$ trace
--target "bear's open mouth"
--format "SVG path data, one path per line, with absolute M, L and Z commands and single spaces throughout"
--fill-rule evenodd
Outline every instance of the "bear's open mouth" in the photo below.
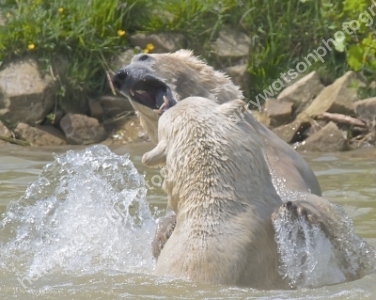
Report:
M 159 114 L 161 114 L 168 109 L 176 104 L 176 102 L 171 92 L 171 89 L 163 82 L 153 77 L 146 76 L 142 79 L 135 82 L 129 90 L 129 94 L 131 99 L 152 109 Z

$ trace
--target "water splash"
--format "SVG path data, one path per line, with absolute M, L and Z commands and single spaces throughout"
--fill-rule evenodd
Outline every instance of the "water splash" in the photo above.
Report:
M 69 151 L 63 155 L 55 155 L 55 161 L 45 166 L 37 181 L 31 184 L 20 199 L 10 204 L 0 223 L 0 268 L 21 277 L 28 276 L 33 280 L 50 273 L 71 274 L 91 274 L 101 272 L 145 272 L 150 273 L 155 264 L 151 251 L 151 241 L 155 230 L 156 224 L 145 198 L 146 194 L 144 179 L 137 171 L 127 155 L 119 156 L 111 152 L 106 146 L 96 145 L 79 152 Z
M 317 287 L 335 284 L 360 278 L 376 271 L 376 252 L 373 248 L 360 238 L 354 234 L 352 223 L 343 209 L 333 204 L 337 214 L 341 217 L 336 233 L 341 233 L 334 239 L 329 240 L 318 224 L 313 224 L 307 221 L 306 217 L 293 217 L 285 210 L 278 211 L 278 217 L 274 218 L 273 225 L 276 231 L 275 238 L 280 256 L 280 274 L 287 279 L 292 288 Z
M 281 213 L 273 224 L 276 231 L 275 239 L 277 243 L 281 261 L 280 274 L 284 277 L 288 279 L 289 283 L 292 288 L 313 287 L 337 283 L 344 281 L 345 277 L 341 270 L 337 266 L 334 253 L 331 248 L 331 243 L 317 225 L 308 223 L 305 218 L 299 217 L 294 220 L 291 219 L 289 215 Z

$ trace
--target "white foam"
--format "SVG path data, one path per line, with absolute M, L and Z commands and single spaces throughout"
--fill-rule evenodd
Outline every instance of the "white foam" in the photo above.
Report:
M 0 251 L 2 268 L 19 276 L 28 276 L 34 280 L 48 273 L 58 272 L 64 274 L 88 274 L 101 272 L 150 273 L 155 264 L 151 250 L 151 241 L 155 231 L 156 223 L 150 211 L 146 198 L 146 190 L 143 176 L 139 174 L 130 160 L 128 155 L 118 156 L 102 145 L 96 145 L 79 152 L 69 151 L 63 155 L 56 155 L 54 162 L 45 166 L 39 178 L 27 188 L 23 197 L 9 206 L 0 225 Z
M 315 287 L 330 285 L 358 278 L 376 271 L 376 251 L 369 245 L 353 233 L 353 229 L 351 221 L 346 214 L 344 210 L 337 206 L 333 205 L 343 219 L 341 221 L 341 227 L 337 229 L 336 233 L 342 233 L 333 240 L 329 240 L 321 229 L 318 224 L 310 224 L 304 217 L 292 218 L 290 214 L 283 210 L 279 212 L 278 217 L 274 219 L 273 224 L 276 232 L 275 238 L 280 256 L 280 274 L 288 280 L 292 288 Z
M 273 224 L 276 231 L 275 239 L 277 243 L 281 261 L 280 272 L 282 276 L 287 278 L 292 288 L 310 287 L 314 287 L 337 283 L 344 281 L 345 277 L 339 267 L 337 266 L 335 256 L 331 248 L 331 243 L 317 225 L 311 225 L 302 217 L 292 220 L 286 215 L 280 214 Z

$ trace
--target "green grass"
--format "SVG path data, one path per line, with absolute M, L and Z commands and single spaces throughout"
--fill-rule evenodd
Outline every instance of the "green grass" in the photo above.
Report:
M 148 10 L 149 0 L 115 1 L 87 0 L 21 0 L 11 1 L 7 0 L 0 4 L 4 8 L 3 13 L 6 19 L 6 26 L 0 28 L 0 60 L 7 62 L 19 57 L 34 57 L 39 61 L 44 71 L 50 72 L 50 65 L 62 70 L 59 79 L 60 88 L 57 94 L 62 106 L 69 106 L 69 110 L 83 111 L 87 108 L 86 102 L 89 97 L 94 97 L 107 91 L 108 85 L 105 74 L 105 61 L 114 54 L 122 51 L 128 47 L 127 34 L 141 28 Z M 118 30 L 122 30 L 127 33 L 122 36 L 118 36 Z
M 7 62 L 20 57 L 35 57 L 45 72 L 50 72 L 51 66 L 58 80 L 59 89 L 56 95 L 61 105 L 65 110 L 86 112 L 88 99 L 110 92 L 106 75 L 108 62 L 114 54 L 121 52 L 129 47 L 128 36 L 136 32 L 155 32 L 166 31 L 183 33 L 186 38 L 189 48 L 215 66 L 220 68 L 222 63 L 213 56 L 209 47 L 224 26 L 229 26 L 249 34 L 252 39 L 248 70 L 251 77 L 250 95 L 257 94 L 278 78 L 280 73 L 292 68 L 308 54 L 321 45 L 321 40 L 333 37 L 335 32 L 341 29 L 344 22 L 358 19 L 360 13 L 372 4 L 367 0 L 347 0 L 343 1 L 319 0 L 172 0 L 166 1 L 134 0 L 0 0 L 1 13 L 6 20 L 6 26 L 0 27 L 0 61 Z M 370 79 L 375 77 L 376 17 L 373 17 L 373 26 L 362 25 L 355 35 L 347 36 L 342 50 L 330 52 L 323 63 L 319 62 L 313 65 L 310 70 L 317 69 L 325 82 L 329 83 L 349 69 L 353 69 L 361 72 Z M 126 32 L 121 37 L 118 30 Z

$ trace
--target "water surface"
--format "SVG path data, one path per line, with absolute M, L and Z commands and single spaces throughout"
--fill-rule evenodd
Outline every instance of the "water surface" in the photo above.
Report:
M 0 219 L 8 218 L 9 232 L 3 231 L 4 235 L 9 234 L 9 241 L 0 258 L 0 299 L 215 299 L 373 299 L 376 295 L 376 274 L 370 275 L 354 282 L 313 289 L 303 289 L 292 291 L 261 291 L 231 287 L 205 285 L 166 278 L 157 278 L 150 275 L 154 266 L 149 245 L 155 225 L 155 218 L 165 212 L 166 198 L 159 186 L 160 178 L 158 170 L 145 168 L 140 162 L 142 154 L 150 149 L 150 144 L 114 147 L 113 152 L 120 155 L 130 153 L 130 160 L 141 175 L 146 173 L 147 190 L 140 184 L 138 175 L 129 168 L 133 176 L 131 181 L 124 182 L 125 177 L 107 176 L 116 173 L 116 168 L 128 168 L 128 159 L 109 156 L 103 161 L 89 157 L 81 158 L 74 155 L 45 171 L 50 182 L 40 182 L 39 176 L 46 165 L 54 160 L 52 152 L 64 154 L 69 148 L 47 149 L 25 148 L 14 146 L 1 146 L 0 151 Z M 334 203 L 342 205 L 353 221 L 355 232 L 376 248 L 376 150 L 362 150 L 347 153 L 329 154 L 303 154 L 318 176 L 325 197 Z M 135 193 L 140 193 L 142 199 L 147 191 L 147 202 L 133 203 L 124 202 Z M 24 205 L 5 213 L 7 205 L 22 197 Z M 28 201 L 35 201 L 38 196 L 47 200 L 39 203 L 31 210 L 27 205 Z M 26 234 L 14 239 L 15 231 Z M 59 187 L 50 194 L 49 186 Z M 85 164 L 89 159 L 93 159 L 93 163 Z M 121 189 L 122 185 L 127 185 L 127 189 Z M 49 173 L 60 175 L 50 177 Z

